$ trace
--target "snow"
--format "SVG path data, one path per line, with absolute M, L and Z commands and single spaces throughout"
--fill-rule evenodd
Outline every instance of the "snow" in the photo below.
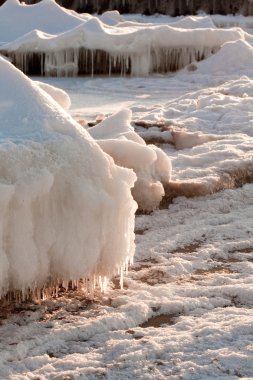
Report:
M 134 237 L 126 226 L 128 220 L 115 220 L 112 211 L 122 206 L 122 215 L 128 214 L 133 227 L 134 204 L 129 192 L 135 178 L 132 171 L 115 166 L 112 159 L 103 154 L 98 144 L 123 165 L 134 169 L 139 180 L 145 170 L 145 179 L 156 179 L 163 184 L 166 197 L 163 208 L 135 217 L 135 239 L 136 251 L 133 264 L 124 276 L 123 289 L 120 288 L 120 274 L 112 279 L 105 293 L 94 291 L 92 299 L 82 290 L 59 290 L 59 297 L 45 300 L 38 304 L 27 302 L 20 306 L 0 304 L 0 378 L 5 380 L 52 379 L 182 379 L 232 380 L 253 378 L 253 300 L 253 154 L 253 85 L 251 44 L 248 38 L 225 42 L 216 54 L 196 64 L 196 71 L 183 70 L 173 75 L 158 75 L 147 78 L 39 78 L 44 82 L 67 92 L 72 102 L 68 114 L 52 100 L 50 87 L 47 94 L 2 59 L 0 75 L 5 87 L 0 86 L 1 122 L 6 118 L 17 128 L 4 128 L 1 144 L 1 177 L 15 179 L 16 183 L 1 182 L 1 232 L 6 233 L 6 216 L 15 205 L 15 214 L 8 216 L 13 228 L 10 240 L 17 251 L 21 251 L 28 263 L 24 269 L 22 259 L 17 264 L 30 280 L 35 255 L 29 257 L 33 249 L 27 236 L 27 222 L 36 204 L 45 204 L 49 195 L 50 179 L 57 174 L 55 193 L 51 191 L 53 210 L 48 207 L 42 217 L 51 221 L 36 234 L 41 250 L 52 242 L 53 221 L 70 233 L 66 236 L 60 231 L 60 238 L 68 245 L 59 243 L 58 269 L 63 272 L 62 256 L 69 270 L 84 272 L 92 267 L 93 253 L 86 253 L 87 242 L 83 243 L 84 225 L 88 228 L 87 237 L 91 235 L 94 221 L 105 234 L 110 252 L 102 264 L 108 269 L 118 268 L 126 261 L 125 236 L 120 234 L 122 222 L 130 240 Z M 81 175 L 89 178 L 90 198 L 83 203 L 92 207 L 84 222 L 80 215 L 81 203 L 77 184 Z M 85 262 L 82 266 L 77 243 L 70 237 L 77 232 L 85 249 Z M 21 82 L 20 94 L 15 80 L 14 85 L 3 69 L 10 69 L 13 77 Z M 1 269 L 8 265 L 9 257 L 1 253 Z M 13 113 L 13 96 L 19 100 L 18 112 Z M 9 272 L 1 270 L 2 284 L 6 284 Z M 69 177 L 75 185 L 70 191 L 64 186 Z M 88 128 L 88 121 L 103 120 L 94 127 Z M 101 218 L 101 202 L 109 206 Z M 9 173 L 4 170 L 7 158 L 11 164 Z M 45 265 L 41 254 L 40 280 Z M 69 202 L 64 220 L 62 208 L 66 206 L 66 198 Z M 164 24 L 165 17 L 157 18 L 157 23 Z M 16 212 L 19 205 L 23 207 L 22 215 Z M 112 239 L 116 239 L 115 249 L 111 250 Z M 107 178 L 113 173 L 113 185 Z M 145 144 L 153 140 L 158 146 Z M 172 167 L 171 172 L 167 170 L 170 160 Z M 55 206 L 59 212 L 56 219 Z M 69 255 L 66 247 L 71 247 Z
M 26 5 L 25 3 L 21 3 L 17 0 L 8 0 L 0 7 L 0 30 L 1 42 L 10 42 L 23 35 L 36 29 L 49 34 L 56 34 L 64 32 L 69 29 L 74 28 L 82 23 L 83 19 L 78 16 L 78 14 L 71 13 L 58 5 L 55 1 L 47 0 L 43 0 L 36 4 L 32 5 Z
M 142 211 L 152 211 L 158 207 L 164 195 L 163 183 L 169 183 L 171 175 L 171 165 L 169 157 L 161 150 L 155 146 L 151 145 L 146 145 L 145 141 L 136 133 L 130 124 L 132 115 L 130 110 L 125 109 L 120 111 L 93 127 L 87 130 L 104 151 L 112 157 L 117 165 L 133 169 L 138 178 L 132 191 L 135 200 Z
M 202 74 L 212 73 L 213 74 L 222 76 L 229 75 L 243 75 L 245 72 L 245 67 L 249 66 L 249 62 L 252 60 L 253 54 L 253 49 L 251 45 L 245 41 L 241 40 L 237 40 L 239 41 L 225 43 L 218 52 L 205 61 L 197 63 L 195 63 L 196 67 L 197 73 Z M 240 59 L 237 57 L 240 56 Z
M 103 298 L 97 298 L 97 303 L 90 304 L 77 293 L 73 299 L 62 296 L 58 301 L 48 301 L 34 310 L 24 310 L 21 315 L 14 315 L 0 326 L 1 338 L 1 378 L 35 379 L 34 377 L 58 379 L 64 377 L 87 379 L 107 378 L 174 379 L 182 378 L 197 379 L 221 379 L 252 378 L 252 280 L 252 217 L 253 193 L 252 184 L 240 189 L 227 191 L 207 197 L 188 200 L 180 197 L 168 210 L 158 211 L 151 215 L 137 217 L 136 228 L 146 231 L 137 237 L 137 253 L 135 267 L 124 280 L 125 291 L 115 290 Z
M 92 290 L 94 279 L 100 280 L 102 286 L 107 277 L 119 272 L 124 265 L 131 261 L 134 253 L 134 214 L 136 206 L 131 195 L 131 188 L 136 180 L 133 172 L 116 166 L 110 158 L 104 154 L 87 132 L 77 123 L 44 91 L 5 60 L 0 58 L 0 101 L 1 113 L 0 117 L 1 131 L 0 137 L 1 175 L 1 255 L 0 292 L 1 296 L 11 291 L 21 291 L 24 298 L 36 289 L 56 287 L 63 281 L 77 281 L 81 278 L 89 278 L 91 285 L 87 287 Z

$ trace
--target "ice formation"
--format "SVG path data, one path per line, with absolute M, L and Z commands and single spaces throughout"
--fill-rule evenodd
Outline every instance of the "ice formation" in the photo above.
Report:
M 59 282 L 77 281 L 81 278 L 89 279 L 90 289 L 94 284 L 95 279 L 103 286 L 106 278 L 120 271 L 123 266 L 132 260 L 134 251 L 134 214 L 137 206 L 130 193 L 136 178 L 132 170 L 116 166 L 111 158 L 103 152 L 86 131 L 77 123 L 46 93 L 5 59 L 0 58 L 0 182 L 1 204 L 0 235 L 0 298 L 10 292 L 19 291 L 23 298 L 39 289 L 39 296 L 44 292 L 40 290 L 52 286 L 57 287 Z
M 178 21 L 169 25 L 161 25 L 117 22 L 118 14 L 105 15 L 103 20 L 96 17 L 86 15 L 80 16 L 74 12 L 67 11 L 57 5 L 54 0 L 43 0 L 39 3 L 34 5 L 19 4 L 18 0 L 8 0 L 0 8 L 0 33 L 2 40 L 0 51 L 12 59 L 13 63 L 25 73 L 58 76 L 92 75 L 97 74 L 145 75 L 156 72 L 160 73 L 178 70 L 194 60 L 198 61 L 206 58 L 217 51 L 224 42 L 246 39 L 246 34 L 240 29 L 219 30 L 214 27 L 210 19 L 200 19 L 200 23 L 193 18 Z M 19 20 L 15 25 L 15 19 Z M 53 20 L 57 20 L 54 26 Z M 194 29 L 186 29 L 194 26 Z
M 171 163 L 169 157 L 160 149 L 153 145 L 147 145 L 144 141 L 134 130 L 130 123 L 132 114 L 130 110 L 125 109 L 109 117 L 94 127 L 88 129 L 91 136 L 95 138 L 97 142 L 105 152 L 112 156 L 116 164 L 124 167 L 133 169 L 137 176 L 137 180 L 132 191 L 134 197 L 137 202 L 140 210 L 151 211 L 158 207 L 164 195 L 164 189 L 163 184 L 167 184 L 170 180 L 171 174 Z

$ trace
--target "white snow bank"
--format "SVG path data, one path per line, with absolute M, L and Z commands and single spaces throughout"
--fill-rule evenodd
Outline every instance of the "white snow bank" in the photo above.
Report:
M 23 296 L 37 288 L 58 284 L 58 281 L 78 280 L 84 277 L 90 278 L 91 289 L 94 283 L 94 276 L 101 280 L 118 272 L 123 265 L 132 259 L 134 251 L 134 213 L 137 208 L 130 191 L 136 178 L 133 172 L 116 166 L 110 157 L 104 154 L 91 137 L 47 94 L 4 59 L 0 59 L 0 191 L 1 197 L 0 240 L 0 297 L 11 291 L 22 291 Z
M 243 40 L 239 40 L 225 43 L 218 52 L 210 57 L 204 61 L 196 63 L 197 69 L 196 73 L 199 74 L 226 75 L 231 75 L 236 74 L 243 75 L 247 69 L 252 72 L 253 49 L 250 44 Z
M 164 194 L 163 183 L 168 183 L 171 175 L 171 165 L 169 157 L 160 149 L 153 145 L 146 145 L 144 141 L 134 130 L 130 123 L 132 115 L 130 110 L 125 109 L 109 117 L 94 127 L 88 129 L 91 136 L 95 138 L 97 142 L 105 152 L 112 156 L 116 164 L 128 168 L 132 168 L 135 172 L 137 176 L 137 181 L 132 192 L 134 197 L 138 204 L 139 208 L 146 211 L 150 211 L 158 207 Z

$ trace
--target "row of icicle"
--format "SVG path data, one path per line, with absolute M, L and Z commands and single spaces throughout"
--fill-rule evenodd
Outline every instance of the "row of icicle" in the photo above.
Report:
M 95 289 L 101 292 L 106 292 L 108 285 L 108 279 L 106 276 L 94 275 L 78 280 L 52 280 L 48 282 L 45 286 L 32 288 L 27 289 L 19 290 L 8 291 L 8 293 L 0 296 L 0 306 L 6 306 L 12 304 L 19 304 L 30 301 L 34 302 L 39 303 L 47 299 L 53 298 L 57 298 L 61 291 L 76 290 L 82 290 L 91 300 L 94 296 Z M 121 290 L 123 287 L 123 282 L 124 272 L 127 273 L 128 271 L 128 261 L 124 266 L 120 268 L 118 272 L 119 278 L 119 283 Z
M 162 48 L 152 49 L 143 54 L 134 53 L 130 54 L 118 53 L 111 54 L 105 51 L 99 50 L 91 50 L 83 48 L 62 50 L 57 52 L 36 53 L 32 52 L 4 52 L 20 70 L 29 75 L 56 76 L 60 77 L 63 76 L 73 77 L 79 75 L 110 75 L 115 74 L 123 76 L 129 75 L 136 76 L 146 76 L 153 73 L 164 73 L 173 72 L 183 68 L 194 61 L 199 61 L 205 59 L 218 50 L 218 47 L 211 48 L 185 47 L 178 47 L 174 48 Z

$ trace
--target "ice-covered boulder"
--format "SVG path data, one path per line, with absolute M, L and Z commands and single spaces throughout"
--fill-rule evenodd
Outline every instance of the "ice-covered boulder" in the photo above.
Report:
M 0 57 L 0 201 L 1 205 L 0 226 L 0 298 L 10 291 L 21 291 L 24 296 L 31 291 L 52 285 L 56 286 L 61 281 L 76 281 L 82 278 L 89 278 L 92 287 L 95 280 L 102 284 L 105 279 L 120 271 L 125 264 L 132 260 L 134 252 L 134 214 L 137 206 L 130 193 L 136 178 L 132 170 L 116 166 L 111 158 L 105 154 L 85 130 L 77 123 L 48 95 L 10 63 Z

